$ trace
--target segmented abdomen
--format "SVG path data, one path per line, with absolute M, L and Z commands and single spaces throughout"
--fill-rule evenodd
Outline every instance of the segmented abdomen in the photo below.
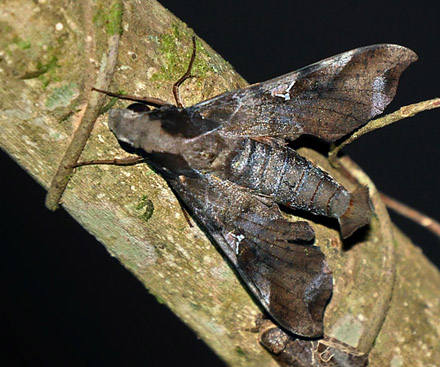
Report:
M 237 183 L 255 190 L 262 194 L 271 196 L 277 203 L 299 209 L 307 210 L 315 214 L 338 218 L 347 210 L 350 200 L 350 195 L 346 189 L 335 181 L 329 174 L 316 167 L 292 149 L 285 147 L 268 145 L 249 139 L 244 139 L 242 148 L 230 161 L 230 179 Z

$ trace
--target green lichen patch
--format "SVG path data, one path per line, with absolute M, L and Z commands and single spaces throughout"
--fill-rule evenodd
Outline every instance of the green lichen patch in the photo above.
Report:
M 190 304 L 191 308 L 197 311 L 201 309 L 201 306 L 199 304 L 192 302 L 190 302 Z
M 72 71 L 71 65 L 78 66 L 77 59 L 71 55 L 72 44 L 66 32 L 52 32 L 47 28 L 47 24 L 39 24 L 37 20 L 36 30 L 33 32 L 22 32 L 18 29 L 13 28 L 6 23 L 0 22 L 0 48 L 4 54 L 0 62 L 7 75 L 11 76 L 15 79 L 29 79 L 38 78 L 42 83 L 44 89 L 53 81 L 60 81 L 59 72 L 60 64 Z M 65 52 L 67 46 L 69 49 L 70 53 Z M 69 42 L 69 46 L 65 45 Z
M 135 208 L 138 211 L 143 211 L 143 212 L 140 216 L 144 221 L 148 221 L 151 217 L 153 215 L 154 209 L 154 205 L 152 201 L 145 195 L 143 195 L 140 202 L 138 204 Z
M 22 77 L 22 79 L 30 79 L 39 77 L 42 82 L 43 82 L 43 86 L 45 87 L 49 84 L 49 80 L 53 78 L 48 78 L 42 77 L 44 74 L 49 73 L 55 73 L 55 69 L 61 66 L 58 63 L 58 59 L 56 56 L 52 56 L 49 61 L 48 61 L 44 63 L 40 61 L 37 62 L 36 69 L 32 71 L 28 72 L 25 73 Z
M 188 28 L 181 29 L 178 25 L 173 24 L 167 33 L 165 33 L 158 38 L 157 43 L 159 44 L 158 53 L 166 60 L 160 70 L 152 76 L 151 81 L 168 81 L 176 80 L 185 73 L 192 54 L 191 39 L 194 35 L 193 31 Z M 212 67 L 206 62 L 207 56 L 206 50 L 201 42 L 196 39 L 196 45 L 197 51 L 191 74 L 199 77 L 209 71 L 214 71 Z
M 246 354 L 240 346 L 237 346 L 235 349 L 236 354 L 240 356 L 241 357 L 246 357 Z
M 116 0 L 117 1 L 113 1 L 109 8 L 102 6 L 97 7 L 97 9 L 93 17 L 93 22 L 97 28 L 105 28 L 108 35 L 122 34 L 122 25 L 121 27 L 123 12 L 123 7 L 121 2 Z
M 78 94 L 77 87 L 76 83 L 70 83 L 57 88 L 54 88 L 52 92 L 46 100 L 45 106 L 50 110 L 53 110 L 59 107 L 65 107 L 69 106 L 72 101 Z
M 351 315 L 347 315 L 347 316 L 340 319 L 337 325 L 335 325 L 333 332 L 336 338 L 350 345 L 354 346 L 358 345 L 360 339 L 364 330 L 360 321 L 355 319 Z
M 167 304 L 165 300 L 158 295 L 154 295 L 156 299 L 159 304 L 165 304 L 165 305 Z
M 23 50 L 30 49 L 31 47 L 31 41 L 27 40 L 24 40 L 19 37 L 16 37 L 13 42 L 16 44 L 19 49 Z

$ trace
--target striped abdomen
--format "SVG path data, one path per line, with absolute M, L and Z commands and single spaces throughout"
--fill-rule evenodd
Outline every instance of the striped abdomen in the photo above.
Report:
M 335 181 L 331 176 L 315 166 L 292 149 L 285 147 L 268 145 L 249 139 L 244 139 L 242 148 L 232 159 L 229 166 L 232 181 L 255 190 L 260 193 L 272 197 L 277 203 L 291 207 L 306 210 L 316 214 L 330 217 L 339 218 L 346 212 L 350 202 L 350 195 L 346 189 Z

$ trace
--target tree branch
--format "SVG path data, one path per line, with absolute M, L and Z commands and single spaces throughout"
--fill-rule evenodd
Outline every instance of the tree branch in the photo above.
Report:
M 376 119 L 372 120 L 349 136 L 348 138 L 338 145 L 333 147 L 329 154 L 329 159 L 334 166 L 338 167 L 337 159 L 337 155 L 341 149 L 350 144 L 362 136 L 375 130 L 382 128 L 406 118 L 412 117 L 421 112 L 426 111 L 440 107 L 440 98 L 433 98 L 435 99 L 428 100 L 402 107 L 398 110 L 392 113 L 390 113 Z
M 5 54 L 2 64 L 1 85 L 0 146 L 47 189 L 58 167 L 58 157 L 62 157 L 90 102 L 90 90 L 95 81 L 115 29 L 122 26 L 117 65 L 110 89 L 172 101 L 172 85 L 184 72 L 191 56 L 193 31 L 153 0 L 140 2 L 124 1 L 122 15 L 116 0 L 69 2 L 66 9 L 44 3 L 38 15 L 33 11 L 34 1 L 7 2 L 9 17 L 4 19 L 10 29 L 3 40 L 11 52 Z M 63 196 L 63 207 L 91 233 L 141 281 L 149 291 L 165 303 L 231 366 L 275 366 L 275 361 L 258 343 L 257 334 L 251 332 L 256 317 L 261 312 L 223 258 L 198 227 L 190 228 L 181 213 L 177 201 L 162 178 L 156 175 L 145 165 L 127 167 L 105 166 L 83 167 L 73 175 Z M 351 173 L 332 169 L 325 158 L 311 151 L 301 151 L 349 188 L 353 188 L 352 177 L 370 186 L 376 214 L 370 227 L 342 245 L 336 225 L 332 229 L 315 217 L 316 242 L 326 254 L 335 278 L 335 291 L 325 315 L 325 330 L 328 335 L 370 354 L 371 366 L 399 357 L 406 365 L 437 363 L 440 353 L 434 346 L 440 327 L 440 308 L 438 304 L 439 273 L 408 240 L 393 228 L 383 203 L 369 179 L 347 158 L 341 159 L 342 167 Z M 197 77 L 187 81 L 181 88 L 184 104 L 190 105 L 228 90 L 246 85 L 245 81 L 207 45 L 198 39 L 193 74 Z M 97 121 L 81 158 L 85 160 L 112 158 L 122 153 L 101 116 Z M 29 48 L 13 46 L 17 35 L 28 42 Z M 420 354 L 420 341 L 433 352 Z M 28 14 L 30 22 L 23 27 L 22 14 Z

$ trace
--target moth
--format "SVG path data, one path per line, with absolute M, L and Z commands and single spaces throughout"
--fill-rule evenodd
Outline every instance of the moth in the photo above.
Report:
M 280 206 L 304 210 L 314 214 L 334 218 L 339 221 L 342 237 L 348 237 L 358 228 L 368 224 L 371 212 L 368 189 L 361 186 L 351 193 L 326 173 L 288 146 L 287 142 L 292 141 L 303 135 L 310 135 L 330 143 L 350 133 L 384 110 L 394 97 L 401 72 L 418 57 L 413 51 L 398 45 L 382 44 L 354 49 L 268 81 L 251 85 L 245 88 L 227 92 L 187 108 L 183 107 L 178 94 L 178 87 L 189 75 L 195 52 L 195 41 L 194 52 L 187 72 L 175 85 L 176 106 L 154 98 L 143 101 L 158 108 L 152 110 L 135 107 L 111 110 L 108 125 L 118 140 L 142 152 L 150 165 L 160 172 L 177 195 L 224 253 L 254 296 L 278 324 L 291 333 L 307 337 L 320 337 L 323 333 L 323 316 L 325 307 L 332 293 L 332 274 L 321 250 L 313 244 L 314 232 L 308 222 L 290 222 L 280 213 Z

